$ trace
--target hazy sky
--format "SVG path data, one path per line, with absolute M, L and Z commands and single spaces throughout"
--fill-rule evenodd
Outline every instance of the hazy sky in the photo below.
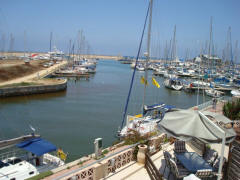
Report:
M 148 4 L 148 0 L 0 0 L 0 42 L 1 51 L 4 44 L 5 50 L 9 50 L 10 33 L 14 38 L 13 50 L 24 50 L 24 31 L 26 31 L 26 47 L 28 51 L 49 51 L 49 46 L 50 32 L 53 32 L 53 43 L 60 49 L 66 52 L 69 47 L 69 39 L 76 42 L 78 30 L 82 30 L 90 47 L 92 53 L 100 54 L 123 55 L 136 55 L 139 42 Z M 209 38 L 210 17 L 213 16 L 213 41 L 219 53 L 226 44 L 228 27 L 231 26 L 233 47 L 234 48 L 236 40 L 240 40 L 240 25 L 239 21 L 240 15 L 240 0 L 154 0 L 152 38 L 152 52 L 163 55 L 163 49 L 165 45 L 173 36 L 174 24 L 177 28 L 176 34 L 178 55 L 183 58 L 186 53 L 188 47 L 191 56 L 200 52 L 201 43 L 202 47 Z

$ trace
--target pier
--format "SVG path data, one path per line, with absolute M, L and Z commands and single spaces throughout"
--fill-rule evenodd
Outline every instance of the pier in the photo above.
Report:
M 4 97 L 17 96 L 35 94 L 53 92 L 61 91 L 66 90 L 67 86 L 67 80 L 65 79 L 45 79 L 45 78 L 61 68 L 67 65 L 67 61 L 63 61 L 58 64 L 54 64 L 54 65 L 47 68 L 28 75 L 10 80 L 0 83 L 0 97 Z
M 184 87 L 184 91 L 185 90 L 189 92 L 193 92 L 198 90 L 199 88 L 200 91 L 212 89 L 209 87 Z M 213 89 L 220 91 L 229 92 L 236 89 L 238 88 L 229 87 L 229 88 L 220 87 L 216 87 Z

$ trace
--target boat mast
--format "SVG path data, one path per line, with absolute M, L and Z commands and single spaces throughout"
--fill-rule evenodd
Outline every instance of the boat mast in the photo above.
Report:
M 172 57 L 173 59 L 171 60 L 176 61 L 176 57 L 177 59 L 176 54 L 176 24 L 174 27 L 174 33 L 172 45 L 172 53 L 173 53 Z
M 228 51 L 229 57 L 228 55 L 229 61 L 229 70 L 232 71 L 234 66 L 233 58 L 232 47 L 231 31 L 231 27 L 229 27 L 228 32 Z
M 52 52 L 51 54 L 52 50 L 52 32 L 50 32 L 50 48 L 49 46 L 50 50 L 49 54 L 50 52 L 50 60 L 52 60 Z
M 147 83 L 146 83 L 148 79 L 148 66 L 150 58 L 150 48 L 151 38 L 151 34 L 152 18 L 152 8 L 153 0 L 150 0 L 150 9 L 149 9 L 150 11 L 149 16 L 148 31 L 147 46 L 146 60 L 145 69 L 145 77 L 144 90 L 143 103 L 142 107 L 144 107 L 146 95 L 146 89 Z
M 236 40 L 234 54 L 234 59 L 235 65 L 237 65 L 238 53 L 238 40 Z
M 208 53 L 208 67 L 207 70 L 210 66 L 209 67 L 210 64 L 210 58 L 211 54 L 212 42 L 212 17 L 211 15 L 210 24 L 210 39 Z
M 127 108 L 128 110 L 128 105 L 132 90 L 134 80 L 136 69 L 138 62 L 139 57 L 142 45 L 143 39 L 145 32 L 145 30 L 147 22 L 148 16 L 149 16 L 150 2 L 149 3 L 146 16 L 145 18 L 144 25 L 142 33 L 140 42 L 137 55 L 136 57 L 136 61 L 133 73 L 131 80 L 130 86 L 128 94 L 127 99 L 124 110 L 123 115 L 123 117 L 120 129 L 119 129 L 118 133 L 122 130 L 124 122 L 126 118 Z
M 199 66 L 198 69 L 199 67 L 198 72 L 198 86 L 197 99 L 197 108 L 199 104 L 199 90 L 200 76 L 200 70 L 201 72 L 200 63 L 202 62 L 203 50 L 202 43 L 201 45 L 200 57 L 200 61 L 198 62 L 199 64 Z
M 26 30 L 24 30 L 24 58 L 26 61 Z

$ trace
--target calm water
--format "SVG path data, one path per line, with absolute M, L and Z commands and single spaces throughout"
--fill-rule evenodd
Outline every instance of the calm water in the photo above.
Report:
M 103 137 L 103 143 L 105 147 L 111 145 L 115 138 L 114 136 L 121 122 L 125 103 L 133 70 L 130 69 L 129 65 L 121 64 L 119 62 L 107 60 L 100 60 L 97 66 L 97 73 L 88 80 L 82 79 L 76 81 L 70 79 L 68 82 L 68 87 L 66 92 L 38 95 L 0 99 L 0 139 L 15 137 L 30 132 L 29 124 L 36 128 L 38 133 L 44 138 L 50 141 L 65 151 L 69 153 L 69 161 L 73 160 L 93 152 L 94 151 L 93 140 L 98 137 Z M 196 105 L 197 98 L 196 94 L 191 94 L 183 92 L 178 92 L 169 90 L 164 87 L 162 77 L 155 77 L 162 87 L 158 89 L 150 83 L 147 89 L 146 104 L 152 104 L 158 102 L 163 102 L 167 104 L 174 105 L 179 108 L 187 108 Z M 143 91 L 143 86 L 140 82 L 140 77 L 144 75 L 144 72 L 137 72 L 135 81 L 129 106 L 129 114 L 139 113 L 141 108 Z M 149 70 L 149 81 L 152 73 Z

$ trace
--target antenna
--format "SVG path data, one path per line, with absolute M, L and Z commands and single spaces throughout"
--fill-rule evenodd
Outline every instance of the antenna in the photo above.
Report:
M 34 132 L 32 133 L 35 134 L 36 129 L 29 124 L 30 129 Z

